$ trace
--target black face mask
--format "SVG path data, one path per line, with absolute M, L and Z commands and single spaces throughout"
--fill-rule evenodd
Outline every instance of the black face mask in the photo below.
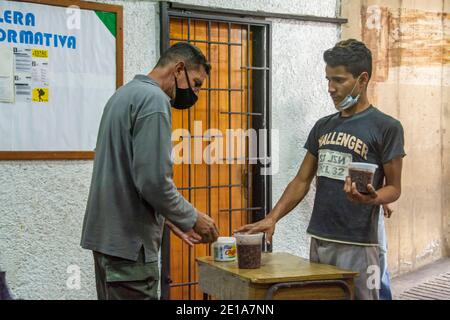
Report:
M 187 109 L 191 107 L 197 102 L 198 98 L 198 97 L 191 88 L 190 83 L 186 69 L 185 67 L 184 69 L 185 73 L 188 84 L 189 87 L 184 89 L 178 87 L 177 80 L 175 76 L 176 91 L 175 98 L 171 100 L 171 104 L 173 108 L 180 109 Z

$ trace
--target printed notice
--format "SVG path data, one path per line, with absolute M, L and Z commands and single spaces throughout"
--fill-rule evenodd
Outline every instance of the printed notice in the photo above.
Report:
M 1 47 L 0 50 L 0 102 L 14 103 L 14 59 L 13 52 L 12 48 L 5 47 Z
M 46 103 L 49 102 L 49 59 L 48 50 L 38 49 L 32 49 L 32 69 L 31 73 L 32 81 L 32 102 L 42 102 Z
M 14 81 L 16 97 L 16 102 L 31 102 L 31 74 L 21 73 L 19 73 L 14 76 Z
M 348 165 L 352 160 L 352 156 L 351 154 L 334 151 L 326 149 L 319 149 L 318 162 L 317 176 L 322 176 L 327 177 L 333 179 L 345 181 L 345 179 L 348 175 Z
M 14 50 L 15 67 L 14 78 L 14 83 L 16 98 L 16 102 L 24 102 L 28 103 L 31 102 L 31 74 L 32 64 L 31 49 L 27 48 L 21 48 L 15 47 Z

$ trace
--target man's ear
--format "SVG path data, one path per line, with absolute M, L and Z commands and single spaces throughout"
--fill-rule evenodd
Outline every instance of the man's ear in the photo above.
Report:
M 178 76 L 184 71 L 185 65 L 183 61 L 178 61 L 175 65 L 175 67 L 174 67 L 176 75 Z
M 361 75 L 359 80 L 360 84 L 367 86 L 369 81 L 369 76 L 368 72 L 363 72 Z

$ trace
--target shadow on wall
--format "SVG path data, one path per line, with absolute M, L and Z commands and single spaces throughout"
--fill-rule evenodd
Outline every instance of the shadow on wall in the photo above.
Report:
M 5 272 L 0 271 L 0 300 L 13 300 L 6 283 L 6 276 Z

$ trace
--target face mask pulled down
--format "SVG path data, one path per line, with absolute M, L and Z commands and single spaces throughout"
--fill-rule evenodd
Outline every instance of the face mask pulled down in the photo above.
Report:
M 358 103 L 360 96 L 360 94 L 359 94 L 355 97 L 352 96 L 354 89 L 355 89 L 359 79 L 362 76 L 360 75 L 359 75 L 354 86 L 351 91 L 336 107 L 339 111 L 343 111 L 348 109 L 352 107 Z

